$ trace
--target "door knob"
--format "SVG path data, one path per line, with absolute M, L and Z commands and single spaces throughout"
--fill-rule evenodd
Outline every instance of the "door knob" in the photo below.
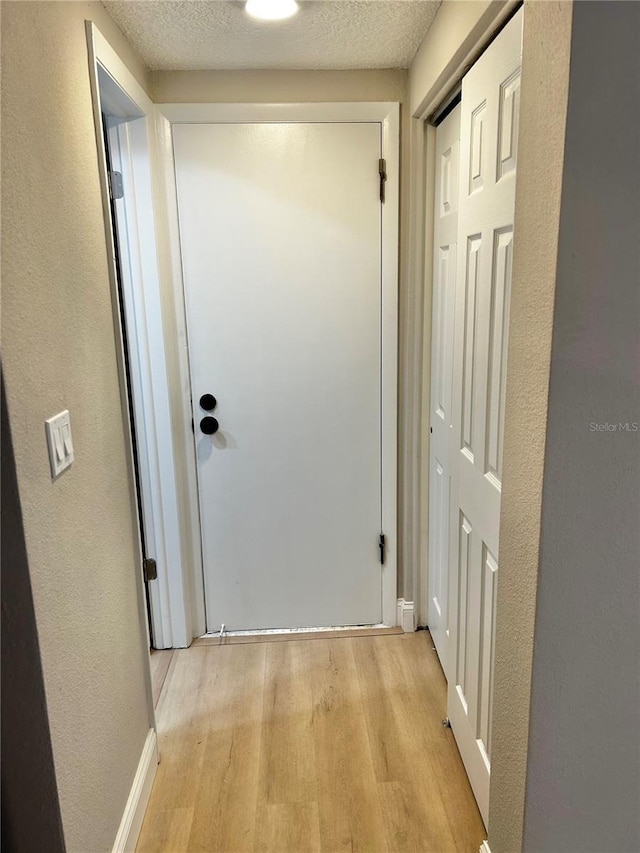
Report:
M 206 411 L 213 411 L 217 405 L 217 401 L 215 397 L 211 394 L 206 393 L 202 395 L 199 401 L 200 407 Z
M 210 416 L 208 416 L 203 418 L 200 422 L 200 426 L 201 430 L 204 434 L 211 435 L 215 434 L 219 428 L 219 423 L 217 419 Z

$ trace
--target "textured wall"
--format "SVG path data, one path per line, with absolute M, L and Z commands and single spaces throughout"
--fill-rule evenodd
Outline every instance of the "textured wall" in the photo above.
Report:
M 399 428 L 398 509 L 399 525 L 398 558 L 398 595 L 412 598 L 412 567 L 405 558 L 402 524 L 407 503 L 405 472 L 407 468 L 408 448 L 403 439 L 406 418 L 410 416 L 407 403 L 407 332 L 410 322 L 407 294 L 408 180 L 409 144 L 407 98 L 407 70 L 326 71 L 267 71 L 157 71 L 150 74 L 153 100 L 159 103 L 282 103 L 382 101 L 399 102 L 401 106 L 400 279 L 399 292 Z
M 528 737 L 531 668 L 540 536 L 540 519 L 558 238 L 570 52 L 572 3 L 560 2 L 525 2 L 524 33 L 511 305 L 510 317 L 500 537 L 500 564 L 498 588 L 489 831 L 491 853 L 515 853 L 521 849 Z
M 403 70 L 341 71 L 289 71 L 268 70 L 260 71 L 150 71 L 151 88 L 153 100 L 158 103 L 279 103 L 343 101 L 406 101 L 407 89 L 407 72 Z
M 139 619 L 136 582 L 137 548 L 134 536 L 111 309 L 111 301 L 89 81 L 84 19 L 93 18 L 143 83 L 146 75 L 100 4 L 77 2 L 2 2 L 2 209 L 3 357 L 19 487 L 65 838 L 68 850 L 80 853 L 111 849 L 149 726 L 145 681 L 145 639 Z M 55 482 L 51 482 L 43 420 L 64 408 L 70 408 L 76 463 Z
M 640 310 L 640 127 L 637 106 L 640 102 L 640 5 L 636 3 L 595 2 L 574 4 L 571 61 L 544 478 L 525 819 L 524 851 L 623 853 L 640 850 L 640 397 L 638 385 Z M 617 429 L 619 423 L 636 424 L 636 432 Z

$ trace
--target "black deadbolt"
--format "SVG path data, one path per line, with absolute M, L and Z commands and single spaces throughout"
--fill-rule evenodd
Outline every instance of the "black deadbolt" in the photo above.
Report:
M 199 403 L 202 409 L 206 411 L 213 411 L 217 404 L 217 400 L 212 394 L 208 394 L 208 393 L 201 396 Z
M 219 428 L 219 424 L 217 419 L 210 416 L 208 416 L 203 418 L 200 422 L 200 426 L 201 430 L 204 434 L 211 435 L 216 433 Z

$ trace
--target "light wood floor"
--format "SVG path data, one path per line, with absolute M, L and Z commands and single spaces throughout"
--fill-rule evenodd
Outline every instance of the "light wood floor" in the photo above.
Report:
M 150 665 L 154 706 L 157 706 L 163 688 L 174 651 L 173 649 L 163 650 L 158 650 L 152 649 L 150 652 Z
M 408 853 L 476 853 L 486 835 L 450 730 L 440 724 L 446 708 L 446 684 L 427 632 L 414 634 L 195 647 L 174 652 L 157 711 L 161 759 L 137 851 L 244 853 L 306 853 L 348 851 Z

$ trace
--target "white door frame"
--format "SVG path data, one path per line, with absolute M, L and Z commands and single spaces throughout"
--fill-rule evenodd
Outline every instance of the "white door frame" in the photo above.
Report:
M 382 574 L 382 616 L 385 625 L 395 626 L 397 619 L 397 449 L 398 291 L 399 166 L 399 103 L 365 103 L 269 104 L 156 104 L 156 126 L 161 159 L 163 163 L 168 242 L 171 256 L 172 282 L 179 342 L 180 374 L 183 393 L 182 409 L 186 424 L 190 423 L 192 415 L 183 282 L 181 262 L 172 138 L 172 125 L 183 123 L 239 123 L 325 122 L 340 123 L 367 122 L 381 123 L 382 156 L 386 159 L 386 201 L 381 207 L 382 283 L 382 323 L 381 332 L 382 354 L 382 526 L 386 537 L 386 559 Z M 185 447 L 190 483 L 196 484 L 196 462 L 192 437 L 189 431 Z M 204 594 L 198 586 L 198 594 L 204 607 Z
M 114 50 L 91 21 L 86 21 L 89 55 L 89 65 L 100 167 L 100 176 L 107 241 L 121 390 L 129 455 L 132 499 L 136 498 L 132 438 L 128 418 L 127 384 L 122 337 L 120 331 L 120 300 L 115 264 L 115 247 L 112 227 L 101 112 L 116 116 L 122 123 L 112 127 L 109 136 L 114 169 L 123 173 L 126 194 L 122 200 L 127 245 L 122 250 L 123 305 L 130 352 L 131 393 L 138 444 L 137 456 L 147 556 L 156 559 L 158 579 L 148 582 L 153 638 L 155 648 L 186 647 L 192 642 L 194 617 L 190 594 L 191 584 L 183 556 L 174 462 L 174 439 L 171 421 L 158 256 L 155 230 L 157 191 L 154 185 L 155 160 L 154 105 Z M 148 632 L 142 573 L 140 569 L 141 617 Z M 134 522 L 139 531 L 137 513 Z
M 495 15 L 482 30 L 476 32 L 474 41 L 452 56 L 444 71 L 436 80 L 411 118 L 411 187 L 416 189 L 412 192 L 410 220 L 409 286 L 413 295 L 411 302 L 416 306 L 414 325 L 410 328 L 409 355 L 409 380 L 414 386 L 414 399 L 421 400 L 421 414 L 414 421 L 416 432 L 411 439 L 420 462 L 416 472 L 419 482 L 412 494 L 419 495 L 419 511 L 414 513 L 413 542 L 413 596 L 417 609 L 417 625 L 428 625 L 429 483 L 430 442 L 429 437 L 430 409 L 431 348 L 433 274 L 433 249 L 435 154 L 435 128 L 433 121 L 459 89 L 463 76 L 521 4 L 521 0 L 507 0 L 501 6 L 496 4 Z

